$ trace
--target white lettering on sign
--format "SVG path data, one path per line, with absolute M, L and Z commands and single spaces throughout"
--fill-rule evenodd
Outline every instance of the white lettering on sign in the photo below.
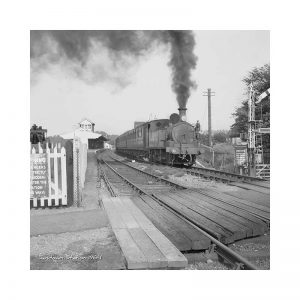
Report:
M 236 164 L 241 166 L 242 165 L 246 164 L 247 160 L 247 151 L 246 147 L 242 147 L 244 148 L 235 148 L 235 160 Z
M 49 166 L 48 165 L 47 154 L 45 153 L 40 153 L 38 154 L 31 154 L 31 197 L 34 198 L 49 197 L 49 185 L 48 170 Z

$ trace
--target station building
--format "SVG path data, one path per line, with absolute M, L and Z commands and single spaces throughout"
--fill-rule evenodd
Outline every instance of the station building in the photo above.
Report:
M 61 137 L 68 140 L 71 139 L 71 140 L 75 138 L 76 137 L 80 138 L 81 142 L 85 144 L 86 144 L 88 149 L 100 149 L 105 148 L 105 143 L 108 139 L 104 136 L 98 133 L 94 132 L 95 124 L 95 123 L 90 120 L 86 118 L 83 118 L 78 124 L 79 126 L 74 131 L 62 134 L 60 134 Z

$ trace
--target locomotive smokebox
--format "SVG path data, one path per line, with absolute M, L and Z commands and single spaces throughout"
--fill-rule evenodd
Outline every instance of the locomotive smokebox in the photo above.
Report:
M 182 121 L 186 121 L 187 117 L 186 119 L 186 112 L 187 108 L 178 108 L 179 112 L 180 120 Z

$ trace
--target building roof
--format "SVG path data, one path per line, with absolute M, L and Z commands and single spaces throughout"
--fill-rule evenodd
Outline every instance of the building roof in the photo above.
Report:
M 89 119 L 88 118 L 84 118 L 78 123 L 80 124 L 85 121 L 87 121 L 92 124 L 95 125 L 95 123 Z
M 78 129 L 74 130 L 74 131 L 59 135 L 63 138 L 66 139 L 73 139 L 75 135 L 75 137 L 79 137 L 87 139 L 95 139 L 100 137 L 101 135 L 101 134 L 90 131 L 81 130 L 79 127 Z
M 96 139 L 98 140 L 105 141 L 109 141 L 109 139 L 104 136 L 101 136 Z

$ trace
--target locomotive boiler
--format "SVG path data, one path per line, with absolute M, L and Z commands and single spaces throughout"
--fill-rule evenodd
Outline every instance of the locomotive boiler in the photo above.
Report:
M 161 119 L 149 121 L 138 125 L 133 129 L 126 132 L 119 136 L 116 140 L 116 151 L 133 157 L 142 159 L 146 158 L 150 161 L 172 165 L 181 165 L 192 166 L 195 162 L 196 156 L 200 154 L 200 143 L 196 138 L 194 127 L 186 121 L 186 108 L 179 108 L 179 114 L 172 114 L 169 119 Z

